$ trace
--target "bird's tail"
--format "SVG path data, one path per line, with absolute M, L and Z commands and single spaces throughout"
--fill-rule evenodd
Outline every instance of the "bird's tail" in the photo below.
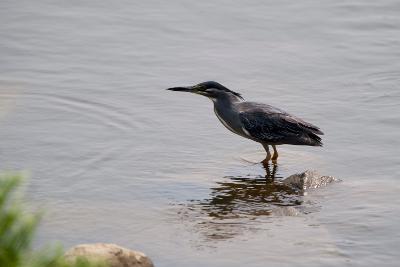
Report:
M 309 145 L 314 146 L 323 146 L 322 139 L 317 135 L 313 133 L 309 133 L 307 134 L 308 138 L 307 137 L 309 144 Z

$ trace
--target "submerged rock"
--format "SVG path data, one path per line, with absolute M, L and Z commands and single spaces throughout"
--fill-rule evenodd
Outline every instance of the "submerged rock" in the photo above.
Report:
M 99 243 L 93 244 L 84 244 L 78 245 L 68 250 L 64 255 L 67 260 L 74 260 L 78 257 L 83 257 L 89 260 L 99 261 L 103 261 L 107 263 L 109 267 L 154 267 L 153 263 L 146 255 L 141 252 L 135 251 L 113 244 Z
M 320 175 L 317 171 L 311 170 L 307 170 L 307 171 L 300 173 L 292 175 L 283 180 L 282 182 L 287 185 L 296 188 L 296 189 L 305 190 L 312 188 L 317 188 L 325 186 L 331 183 L 340 181 L 340 180 L 332 176 L 324 176 Z
M 276 216 L 298 216 L 300 213 L 300 211 L 293 207 L 289 206 L 285 206 L 283 207 L 277 207 L 273 209 L 272 210 L 272 214 Z

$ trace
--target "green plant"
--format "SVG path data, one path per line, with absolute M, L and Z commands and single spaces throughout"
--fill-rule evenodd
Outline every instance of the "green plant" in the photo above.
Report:
M 0 176 L 0 266 L 3 267 L 95 267 L 106 266 L 102 262 L 90 262 L 83 258 L 77 258 L 74 262 L 66 261 L 63 256 L 63 250 L 59 247 L 46 249 L 38 252 L 33 252 L 31 246 L 33 237 L 41 217 L 40 213 L 33 214 L 25 211 L 20 201 L 19 188 L 23 180 L 22 176 L 17 174 L 4 174 Z

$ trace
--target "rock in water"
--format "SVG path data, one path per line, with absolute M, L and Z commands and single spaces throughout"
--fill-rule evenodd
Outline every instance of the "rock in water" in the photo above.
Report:
M 288 206 L 284 207 L 277 207 L 273 209 L 272 210 L 272 214 L 276 216 L 298 216 L 300 213 L 296 208 Z
M 304 172 L 292 175 L 283 180 L 283 183 L 289 186 L 296 188 L 296 189 L 305 190 L 312 188 L 317 188 L 328 185 L 329 184 L 333 182 L 337 182 L 341 180 L 331 176 L 322 176 L 317 172 L 312 170 L 308 170 Z
M 152 261 L 143 253 L 127 249 L 114 244 L 97 243 L 95 244 L 84 244 L 78 245 L 68 250 L 64 255 L 67 260 L 74 260 L 78 257 L 83 257 L 89 260 L 100 261 L 105 261 L 109 267 L 154 267 Z

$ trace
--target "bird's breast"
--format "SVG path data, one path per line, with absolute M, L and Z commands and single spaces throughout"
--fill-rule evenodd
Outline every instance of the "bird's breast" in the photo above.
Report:
M 243 130 L 240 124 L 240 120 L 236 113 L 233 112 L 229 113 L 229 111 L 221 112 L 216 108 L 214 108 L 214 111 L 217 117 L 220 121 L 227 129 L 236 134 L 240 135 L 244 137 L 249 138 Z

